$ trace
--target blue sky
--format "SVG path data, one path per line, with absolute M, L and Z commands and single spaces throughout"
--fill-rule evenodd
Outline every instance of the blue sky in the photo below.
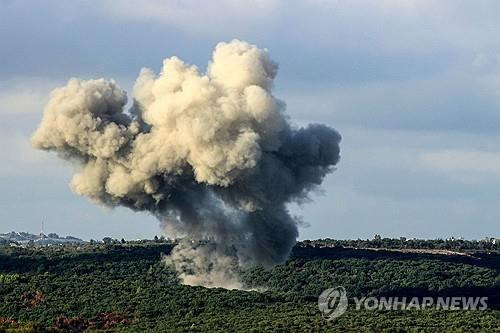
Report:
M 38 232 L 44 219 L 47 231 L 76 235 L 87 239 L 108 236 L 132 239 L 162 234 L 158 222 L 146 213 L 134 213 L 121 207 L 111 211 L 94 205 L 85 198 L 74 196 L 68 186 L 73 168 L 51 154 L 35 151 L 30 147 L 29 138 L 39 122 L 50 91 L 70 78 L 112 78 L 129 91 L 141 67 L 160 68 L 163 58 L 175 55 L 204 69 L 217 42 L 239 38 L 266 48 L 280 65 L 274 93 L 287 102 L 287 112 L 294 123 L 324 122 L 334 127 L 343 135 L 341 158 L 337 171 L 327 178 L 320 193 L 312 194 L 311 202 L 291 210 L 302 217 L 301 238 L 370 238 L 374 235 L 431 238 L 452 236 L 478 239 L 488 236 L 500 236 L 500 45 L 499 3 L 495 1 L 426 1 L 396 0 L 364 1 L 274 1 L 197 1 L 18 1 L 0 0 L 0 148 L 3 154 L 0 166 L 0 233 L 12 230 Z

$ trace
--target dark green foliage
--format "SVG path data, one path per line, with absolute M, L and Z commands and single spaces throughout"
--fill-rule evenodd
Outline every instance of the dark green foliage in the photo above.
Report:
M 498 299 L 500 292 L 499 263 L 500 257 L 496 252 L 485 253 L 476 248 L 473 256 L 456 256 L 345 248 L 336 243 L 303 242 L 297 245 L 290 260 L 270 271 L 259 268 L 240 272 L 243 280 L 249 287 L 268 288 L 265 292 L 210 289 L 180 285 L 174 273 L 162 263 L 161 257 L 171 251 L 172 244 L 161 239 L 150 242 L 125 243 L 110 241 L 77 247 L 25 248 L 4 247 L 0 251 L 0 332 L 9 328 L 15 331 L 38 332 L 45 330 L 88 331 L 110 330 L 117 331 L 200 331 L 255 331 L 384 331 L 391 332 L 414 331 L 434 331 L 492 332 L 500 330 L 500 313 Z M 419 311 L 358 311 L 351 305 L 347 313 L 333 322 L 328 322 L 321 317 L 316 304 L 318 295 L 325 289 L 339 285 L 344 286 L 350 297 L 377 295 L 403 296 L 466 295 L 490 297 L 488 311 L 450 311 L 430 309 Z
M 453 238 L 443 240 L 443 239 L 426 240 L 422 239 L 406 239 L 405 237 L 397 238 L 381 238 L 378 234 L 373 239 L 361 240 L 363 239 L 351 240 L 337 240 L 328 238 L 315 240 L 304 240 L 301 245 L 305 246 L 322 247 L 334 247 L 369 248 L 400 249 L 430 249 L 439 250 L 462 251 L 472 251 L 476 250 L 485 251 L 500 251 L 500 239 L 490 238 L 486 238 L 480 241 L 474 240 L 455 239 Z

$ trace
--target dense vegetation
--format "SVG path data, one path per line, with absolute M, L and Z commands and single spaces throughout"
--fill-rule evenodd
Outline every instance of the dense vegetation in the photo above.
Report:
M 375 248 L 398 249 L 428 249 L 439 250 L 462 251 L 473 251 L 477 250 L 484 251 L 500 251 L 500 239 L 491 238 L 487 238 L 480 240 L 470 240 L 450 238 L 446 239 L 439 239 L 427 240 L 414 238 L 410 239 L 403 237 L 397 239 L 393 238 L 383 238 L 379 235 L 375 235 L 374 239 L 361 240 L 363 239 L 350 240 L 320 239 L 311 241 L 307 240 L 302 243 L 305 245 L 309 245 L 317 247 L 333 247 L 338 246 L 360 248 Z
M 172 244 L 167 241 L 125 243 L 108 239 L 104 242 L 75 247 L 67 246 L 44 248 L 22 248 L 6 246 L 0 249 L 0 331 L 98 331 L 102 330 L 125 331 L 319 331 L 442 331 L 487 332 L 500 331 L 500 256 L 497 247 L 487 249 L 475 247 L 472 254 L 467 256 L 404 252 L 382 249 L 371 244 L 351 245 L 332 240 L 308 241 L 297 244 L 290 261 L 269 271 L 259 268 L 241 272 L 242 279 L 250 287 L 267 289 L 259 292 L 201 288 L 180 285 L 174 273 L 160 261 L 161 256 L 170 252 Z M 381 310 L 356 310 L 352 304 L 344 315 L 333 321 L 323 319 L 317 307 L 317 296 L 325 289 L 339 285 L 344 286 L 350 298 L 373 295 L 408 296 L 487 296 L 489 309 L 484 311 L 451 311 L 433 309 L 389 311 Z M 387 246 L 391 249 L 408 248 L 402 246 Z

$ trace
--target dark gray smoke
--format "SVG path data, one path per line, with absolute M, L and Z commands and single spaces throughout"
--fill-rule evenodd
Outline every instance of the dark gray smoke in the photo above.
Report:
M 286 260 L 298 236 L 297 223 L 287 210 L 287 203 L 303 200 L 309 191 L 318 186 L 339 160 L 340 135 L 332 128 L 322 125 L 312 125 L 297 130 L 290 126 L 284 113 L 284 103 L 273 96 L 271 90 L 277 67 L 266 51 L 242 41 L 235 40 L 229 43 L 218 43 L 206 74 L 174 57 L 164 60 L 162 72 L 158 75 L 147 69 L 142 70 L 134 86 L 132 110 L 125 112 L 126 94 L 112 81 L 71 79 L 66 86 L 54 90 L 44 112 L 42 122 L 31 139 L 36 148 L 58 152 L 61 157 L 75 162 L 79 169 L 70 183 L 74 193 L 88 197 L 97 203 L 112 207 L 122 205 L 134 210 L 151 212 L 162 222 L 168 235 L 196 240 L 209 239 L 214 245 L 210 249 L 187 249 L 180 245 L 167 260 L 177 268 L 186 271 L 182 277 L 200 275 L 202 270 L 207 277 L 185 283 L 224 287 L 220 262 L 227 263 L 227 258 L 235 258 L 241 266 L 260 264 L 269 267 Z

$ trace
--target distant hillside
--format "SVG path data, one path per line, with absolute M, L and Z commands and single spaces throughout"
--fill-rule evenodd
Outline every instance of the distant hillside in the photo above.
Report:
M 55 233 L 50 233 L 46 235 L 42 233 L 38 235 L 36 235 L 24 232 L 13 232 L 0 234 L 0 244 L 16 244 L 23 245 L 30 244 L 43 246 L 50 245 L 78 244 L 87 243 L 81 239 L 72 236 L 68 236 L 62 237 Z
M 260 332 L 500 332 L 500 255 L 495 250 L 475 251 L 470 255 L 441 254 L 373 249 L 379 243 L 387 248 L 397 240 L 377 240 L 351 241 L 329 240 L 302 242 L 297 245 L 288 261 L 269 270 L 259 267 L 240 270 L 240 277 L 245 286 L 261 292 L 185 286 L 181 284 L 176 273 L 160 259 L 170 252 L 175 244 L 166 240 L 124 242 L 91 242 L 81 246 L 13 247 L 0 245 L 0 332 Z M 412 298 L 465 297 L 488 297 L 487 310 L 446 310 L 432 306 L 416 309 L 356 308 L 355 299 L 366 298 L 397 298 L 408 304 Z M 339 286 L 345 289 L 348 305 L 346 312 L 334 320 L 325 321 L 318 306 L 318 297 L 325 290 Z M 447 247 L 468 246 L 491 246 L 485 241 L 478 245 L 452 242 Z M 422 241 L 425 249 L 438 246 L 441 241 Z M 415 249 L 414 244 L 398 240 L 404 246 Z M 363 245 L 372 249 L 361 249 Z

